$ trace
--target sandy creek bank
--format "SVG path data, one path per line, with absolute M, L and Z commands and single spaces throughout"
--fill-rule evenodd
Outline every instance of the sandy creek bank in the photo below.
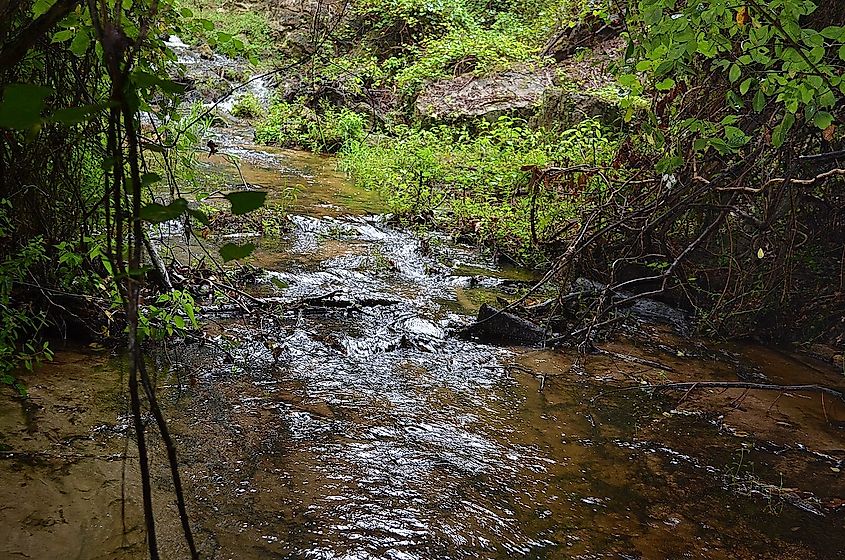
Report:
M 475 249 L 438 238 L 426 241 L 383 220 L 377 199 L 352 187 L 325 157 L 249 146 L 237 149 L 245 179 L 281 198 L 296 190 L 289 231 L 279 238 L 253 237 L 259 248 L 253 263 L 261 269 L 249 291 L 292 303 L 273 312 L 206 317 L 213 344 L 171 344 L 150 354 L 163 404 L 177 441 L 189 508 L 204 558 L 431 559 L 439 558 L 828 559 L 845 558 L 845 408 L 842 403 L 815 395 L 712 389 L 660 393 L 617 389 L 621 385 L 672 381 L 765 379 L 772 383 L 818 383 L 845 389 L 845 376 L 825 365 L 767 348 L 685 339 L 646 325 L 636 339 L 605 344 L 596 355 L 487 346 L 449 336 L 450 328 L 469 322 L 482 302 L 514 295 L 531 275 L 497 267 Z M 137 471 L 127 426 L 122 357 L 103 350 L 70 346 L 57 351 L 56 360 L 23 377 L 31 388 L 29 400 L 6 395 L 0 402 L 1 558 L 144 558 Z M 156 500 L 165 558 L 183 558 L 162 449 L 153 449 Z M 353 306 L 297 307 L 296 301 L 325 295 Z M 208 173 L 237 182 L 225 159 L 208 158 Z

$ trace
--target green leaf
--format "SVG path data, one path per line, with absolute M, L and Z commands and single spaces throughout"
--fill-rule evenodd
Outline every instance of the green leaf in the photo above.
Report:
M 738 64 L 733 64 L 729 72 L 729 81 L 732 83 L 736 82 L 741 76 L 741 69 Z
M 671 78 L 667 78 L 658 83 L 654 86 L 659 90 L 662 91 L 667 91 L 671 89 L 675 86 L 675 81 Z
M 159 174 L 155 173 L 145 173 L 141 178 L 141 184 L 144 186 L 148 186 L 153 184 L 162 180 L 162 178 Z
M 271 280 L 272 284 L 277 288 L 281 290 L 283 290 L 289 288 L 289 283 L 279 278 L 272 277 Z
M 833 122 L 833 116 L 829 113 L 825 111 L 820 111 L 815 114 L 813 120 L 814 124 L 820 129 L 824 130 L 828 128 Z
M 190 321 L 194 328 L 198 327 L 195 314 L 195 310 L 193 304 L 185 302 L 184 309 Z
M 740 85 L 739 90 L 742 95 L 745 95 L 749 90 L 753 82 L 753 78 L 746 78 Z
M 79 58 L 83 57 L 87 52 L 91 42 L 90 36 L 84 31 L 80 30 L 74 38 L 70 46 L 70 51 Z
M 73 37 L 75 32 L 71 29 L 67 29 L 55 33 L 52 37 L 51 42 L 54 43 L 67 41 Z
M 32 7 L 32 16 L 36 18 L 46 13 L 56 2 L 56 0 L 36 0 Z
M 840 41 L 845 40 L 845 28 L 838 26 L 828 26 L 823 29 L 820 33 L 823 37 L 836 41 Z
M 839 48 L 838 55 L 841 60 L 845 60 L 845 44 L 844 44 Z
M 226 262 L 244 258 L 250 255 L 255 249 L 255 244 L 249 243 L 242 245 L 237 245 L 229 243 L 220 248 L 219 252 L 225 263 Z
M 755 95 L 752 103 L 754 111 L 758 112 L 762 111 L 765 107 L 766 103 L 766 99 L 764 94 L 762 90 L 758 89 Z
M 203 225 L 208 225 L 210 222 L 208 216 L 200 210 L 192 209 L 188 210 L 189 215 L 193 217 Z
M 148 72 L 137 70 L 132 73 L 132 80 L 138 87 L 147 88 L 157 87 L 166 93 L 179 94 L 184 93 L 186 87 L 170 79 L 165 79 Z
M 141 208 L 140 218 L 152 223 L 159 223 L 168 221 L 178 217 L 187 211 L 188 206 L 186 200 L 179 198 L 173 201 L 167 206 L 156 203 L 150 203 Z
M 232 214 L 237 215 L 245 214 L 261 207 L 264 203 L 267 195 L 267 191 L 235 191 L 224 196 L 230 201 Z
M 12 84 L 5 88 L 3 100 L 0 104 L 0 128 L 7 128 L 21 130 L 28 130 L 40 122 L 45 99 L 53 94 L 53 89 L 30 84 Z
M 787 132 L 791 129 L 795 122 L 795 115 L 792 113 L 785 114 L 782 123 L 783 128 L 784 126 L 784 131 Z

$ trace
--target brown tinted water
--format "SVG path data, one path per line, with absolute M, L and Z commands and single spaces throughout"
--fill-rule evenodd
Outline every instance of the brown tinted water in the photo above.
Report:
M 241 153 L 241 167 L 247 181 L 273 190 L 301 184 L 289 234 L 262 246 L 254 262 L 263 269 L 251 291 L 292 302 L 329 293 L 336 306 L 296 307 L 235 318 L 208 317 L 212 344 L 170 346 L 151 355 L 165 409 L 176 437 L 189 506 L 204 557 L 242 559 L 277 558 L 340 559 L 544 558 L 617 559 L 835 559 L 845 557 L 843 404 L 812 395 L 710 390 L 658 394 L 618 388 L 674 380 L 733 380 L 750 375 L 778 383 L 816 382 L 842 387 L 842 374 L 771 349 L 690 341 L 644 325 L 635 340 L 603 344 L 603 352 L 585 357 L 568 352 L 487 346 L 449 336 L 450 329 L 469 322 L 481 302 L 514 295 L 530 275 L 499 269 L 476 250 L 435 235 L 426 241 L 381 219 L 378 201 L 345 182 L 329 160 L 292 151 Z M 92 349 L 70 348 L 29 376 L 30 399 L 6 398 L 0 404 L 3 537 L 0 558 L 143 558 L 136 466 L 130 444 L 126 473 L 126 521 L 121 517 L 122 460 L 127 437 L 120 359 Z M 154 449 L 156 498 L 166 558 L 183 557 L 161 450 Z M 213 172 L 232 181 L 232 168 L 212 158 Z

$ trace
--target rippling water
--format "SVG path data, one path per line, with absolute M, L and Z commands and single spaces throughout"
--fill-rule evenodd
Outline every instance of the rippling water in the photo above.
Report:
M 189 505 L 204 555 L 212 558 L 395 559 L 529 558 L 634 559 L 701 558 L 839 558 L 845 544 L 842 513 L 814 513 L 777 498 L 740 495 L 739 485 L 762 481 L 777 485 L 777 456 L 802 450 L 760 450 L 725 432 L 716 415 L 678 414 L 672 401 L 633 391 L 600 395 L 608 382 L 636 378 L 643 364 L 616 351 L 584 361 L 576 355 L 521 348 L 496 348 L 452 337 L 451 330 L 470 321 L 481 299 L 514 293 L 526 276 L 497 268 L 474 250 L 436 237 L 424 247 L 418 237 L 388 224 L 372 207 L 342 209 L 353 188 L 303 155 L 309 166 L 308 196 L 301 197 L 284 243 L 262 243 L 255 262 L 265 269 L 252 290 L 288 302 L 286 310 L 229 320 L 212 327 L 217 345 L 172 347 L 156 357 L 166 410 L 176 436 Z M 74 525 L 81 557 L 143 557 L 137 517 L 130 525 L 128 542 L 118 547 L 112 537 L 118 527 L 116 472 L 84 467 L 103 464 L 102 450 L 120 450 L 126 432 L 119 408 L 102 407 L 103 391 L 119 404 L 117 384 L 103 358 L 96 380 L 108 388 L 85 398 L 86 380 L 78 376 L 61 382 L 59 363 L 52 384 L 32 391 L 45 416 L 61 414 L 54 387 L 83 388 L 71 405 L 86 409 L 79 426 L 100 425 L 85 436 L 96 455 L 70 461 L 79 469 L 51 469 L 45 484 L 59 487 L 73 481 L 98 482 L 99 523 Z M 278 170 L 300 166 L 291 152 L 268 152 L 244 169 L 249 181 L 269 189 L 288 187 Z M 55 535 L 17 510 L 8 522 L 23 525 L 30 535 L 8 540 L 1 552 L 43 557 L 34 541 Z M 719 376 L 721 362 L 703 354 L 697 363 L 660 349 L 639 353 L 681 367 L 702 367 Z M 157 502 L 162 520 L 173 519 L 161 451 L 154 450 Z M 44 472 L 7 457 L 2 476 L 16 481 L 21 472 Z M 180 550 L 177 529 L 163 521 L 164 547 L 176 558 Z M 80 517 L 79 499 L 58 488 L 46 504 L 72 503 Z M 821 472 L 834 473 L 836 453 L 818 460 Z M 297 306 L 298 301 L 323 296 L 325 306 Z M 845 413 L 830 402 L 824 413 L 840 419 Z M 14 434 L 15 412 L 0 415 Z M 21 497 L 7 485 L 5 504 Z M 129 495 L 137 507 L 137 487 L 130 484 Z M 833 443 L 840 433 L 828 427 Z M 746 464 L 756 460 L 751 478 Z M 617 351 L 639 352 L 622 344 Z

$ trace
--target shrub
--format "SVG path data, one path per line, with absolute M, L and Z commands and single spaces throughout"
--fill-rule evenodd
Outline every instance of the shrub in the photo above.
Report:
M 364 139 L 366 121 L 363 116 L 348 109 L 321 105 L 319 113 L 299 104 L 280 102 L 272 104 L 268 116 L 256 126 L 256 140 L 266 144 L 275 144 L 288 147 L 302 147 L 318 152 L 336 152 L 349 142 Z
M 238 118 L 250 119 L 260 117 L 264 114 L 264 110 L 259 100 L 251 93 L 249 93 L 237 99 L 232 108 L 231 114 Z
M 531 232 L 532 198 L 527 188 L 530 174 L 525 168 L 532 166 L 587 164 L 600 166 L 610 164 L 616 144 L 604 134 L 597 121 L 590 120 L 552 137 L 543 132 L 529 129 L 523 121 L 504 117 L 493 123 L 480 123 L 476 131 L 463 127 L 440 126 L 429 131 L 398 127 L 394 130 L 395 138 L 373 143 L 355 141 L 347 143 L 341 153 L 341 165 L 361 186 L 381 192 L 393 212 L 404 218 L 429 218 L 458 234 L 470 234 L 489 244 L 515 261 L 530 265 L 540 264 L 545 258 L 541 246 L 534 246 Z M 565 219 L 574 215 L 574 208 L 582 194 L 599 187 L 586 175 L 572 192 L 556 187 L 540 190 L 534 200 L 534 229 L 540 241 Z

